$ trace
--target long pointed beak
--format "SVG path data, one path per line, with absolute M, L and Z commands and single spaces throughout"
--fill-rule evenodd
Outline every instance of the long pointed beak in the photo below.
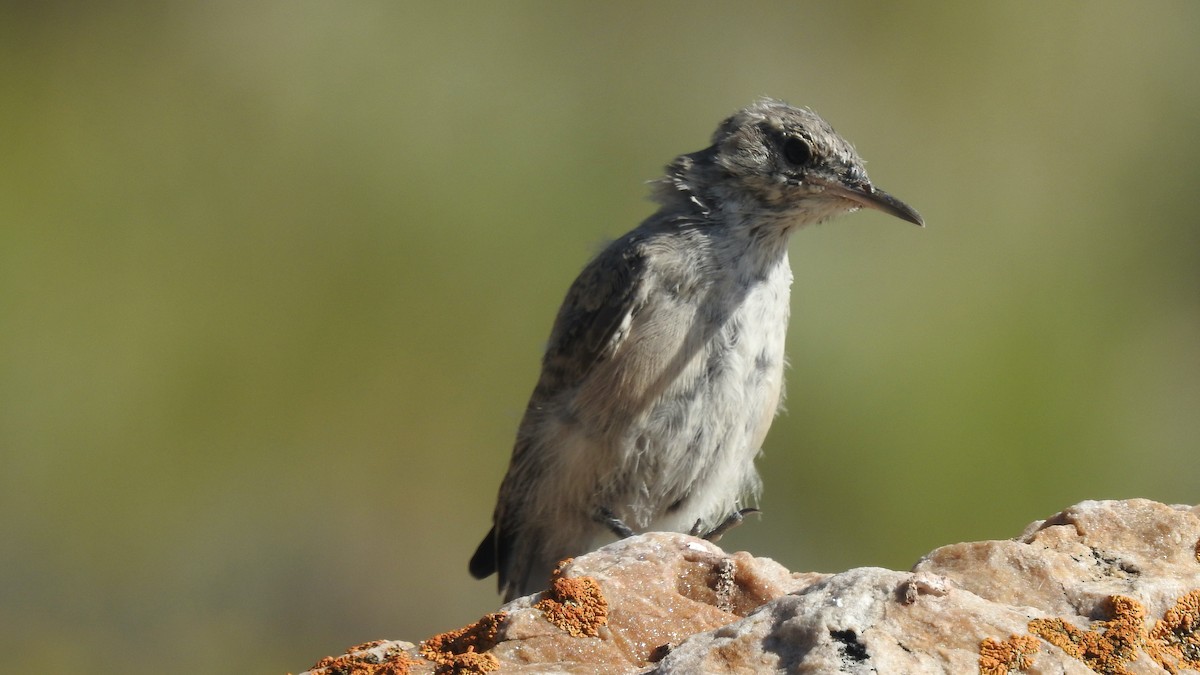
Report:
M 828 192 L 857 203 L 864 207 L 875 209 L 923 227 L 924 223 L 923 219 L 916 210 L 884 191 L 876 188 L 869 183 L 865 183 L 860 186 L 850 186 L 836 182 L 826 182 L 824 186 Z

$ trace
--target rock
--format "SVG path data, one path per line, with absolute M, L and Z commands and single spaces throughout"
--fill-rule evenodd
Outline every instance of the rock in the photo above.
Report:
M 483 673 L 502 667 L 505 673 L 987 673 L 1175 673 L 1200 670 L 1200 507 L 1169 506 L 1145 500 L 1083 502 L 1044 521 L 1032 523 L 1018 539 L 955 544 L 932 551 L 907 572 L 862 567 L 838 574 L 792 573 L 773 561 L 743 553 L 727 554 L 711 543 L 677 533 L 651 533 L 626 539 L 559 566 L 548 592 L 518 599 L 471 626 L 414 645 L 398 642 L 364 644 L 340 658 L 323 660 L 312 673 Z

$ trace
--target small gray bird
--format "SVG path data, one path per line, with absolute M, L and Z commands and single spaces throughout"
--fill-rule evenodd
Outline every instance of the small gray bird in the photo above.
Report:
M 499 572 L 499 587 L 506 601 L 544 588 L 557 561 L 591 551 L 611 538 L 646 531 L 682 531 L 714 538 L 753 509 L 744 507 L 761 489 L 754 462 L 782 399 L 791 274 L 787 249 L 790 235 L 801 227 L 867 206 L 922 226 L 918 212 L 872 185 L 854 148 L 815 113 L 765 98 L 723 120 L 706 149 L 676 157 L 653 188 L 660 210 L 603 250 L 574 281 L 558 313 L 543 360 L 542 372 L 523 418 L 493 516 L 493 526 L 470 561 L 470 572 L 478 579 Z

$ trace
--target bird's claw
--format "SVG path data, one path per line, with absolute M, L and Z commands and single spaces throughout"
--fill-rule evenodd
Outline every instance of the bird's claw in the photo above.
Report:
M 729 515 L 720 523 L 715 527 L 706 532 L 702 531 L 702 523 L 698 520 L 691 530 L 689 534 L 699 537 L 707 541 L 714 542 L 718 541 L 726 532 L 742 523 L 747 515 L 754 513 L 761 513 L 760 509 L 751 507 L 747 507 L 739 510 Z
M 610 510 L 606 507 L 600 507 L 593 517 L 595 521 L 607 527 L 613 534 L 622 539 L 630 537 L 635 534 L 634 530 L 627 525 Z

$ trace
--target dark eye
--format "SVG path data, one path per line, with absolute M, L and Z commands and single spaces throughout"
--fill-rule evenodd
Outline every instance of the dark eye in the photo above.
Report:
M 783 144 L 783 153 L 786 160 L 793 165 L 798 166 L 803 166 L 808 164 L 812 158 L 812 152 L 810 146 L 805 140 L 795 137 L 788 137 Z

